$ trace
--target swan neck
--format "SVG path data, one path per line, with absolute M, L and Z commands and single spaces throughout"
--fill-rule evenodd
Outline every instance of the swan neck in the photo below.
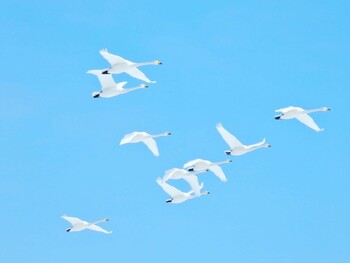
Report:
M 88 224 L 90 225 L 94 225 L 99 223 L 107 221 L 105 219 L 101 219 L 90 223 Z
M 306 115 L 308 113 L 310 113 L 320 111 L 324 111 L 324 108 L 317 108 L 315 109 L 305 110 Z
M 150 137 L 155 138 L 165 136 L 169 135 L 167 134 L 169 133 L 163 133 L 159 134 L 153 135 Z
M 135 65 L 136 67 L 148 65 L 152 65 L 156 64 L 152 61 L 153 62 L 145 62 L 135 63 Z

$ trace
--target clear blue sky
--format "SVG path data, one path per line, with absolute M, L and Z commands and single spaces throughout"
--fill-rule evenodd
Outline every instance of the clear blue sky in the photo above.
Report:
M 350 262 L 349 122 L 350 6 L 349 1 L 207 1 L 56 1 L 13 1 L 0 2 L 0 66 L 1 72 L 0 125 L 0 222 L 2 227 L 0 241 L 0 261 L 13 263 L 134 262 L 224 262 L 257 263 Z M 182 166 L 186 161 L 197 158 L 221 161 L 228 157 L 223 153 L 228 148 L 214 128 L 218 121 L 245 143 L 254 143 L 265 137 L 272 147 L 232 158 L 233 162 L 223 166 L 229 181 L 224 184 L 210 174 L 201 175 L 200 179 L 212 194 L 178 205 L 165 204 L 166 195 L 154 180 L 168 169 Z M 90 69 L 106 68 L 109 64 L 97 53 L 102 47 L 133 61 L 161 60 L 164 65 L 141 68 L 150 78 L 158 81 L 146 90 L 140 90 L 112 99 L 92 99 L 90 93 L 100 88 L 96 78 L 85 73 Z M 311 115 L 325 132 L 317 133 L 296 121 L 274 121 L 274 110 L 286 106 L 298 106 L 306 108 L 329 107 L 333 110 Z M 131 131 L 146 131 L 150 133 L 172 132 L 172 136 L 157 140 L 161 157 L 155 159 L 142 143 L 119 146 L 120 138 Z M 92 221 L 105 216 L 111 221 L 100 225 L 113 232 L 112 236 L 95 232 L 65 233 L 69 224 L 59 217 L 64 214 Z M 140 82 L 125 75 L 116 75 L 116 81 L 129 81 L 129 87 Z M 187 186 L 176 181 L 178 187 Z

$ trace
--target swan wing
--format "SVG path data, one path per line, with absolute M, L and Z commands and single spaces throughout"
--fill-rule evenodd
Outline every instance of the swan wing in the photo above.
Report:
M 112 54 L 107 51 L 107 49 L 104 49 L 100 50 L 100 53 L 104 59 L 105 59 L 112 65 L 116 64 L 125 63 L 129 62 L 129 61 L 119 56 Z
M 106 234 L 111 234 L 112 232 L 113 231 L 108 231 L 102 228 L 101 227 L 94 224 L 91 225 L 86 228 L 94 231 L 102 232 Z
M 221 167 L 217 165 L 212 165 L 214 166 L 210 166 L 208 169 L 214 173 L 221 181 L 226 182 L 227 180 L 227 179 Z
M 196 159 L 189 161 L 184 164 L 183 167 L 183 168 L 187 169 L 185 168 L 189 168 L 194 166 L 199 162 L 203 160 L 201 159 Z
M 128 68 L 125 72 L 131 76 L 137 79 L 144 81 L 148 83 L 155 83 L 153 82 L 149 79 L 148 79 L 144 73 L 137 68 L 135 67 L 131 67 L 133 68 Z
M 158 183 L 161 188 L 162 186 L 162 188 L 166 193 L 172 197 L 184 195 L 185 194 L 176 188 L 170 185 L 165 182 L 160 178 L 157 178 L 156 182 Z
M 186 180 L 189 183 L 196 196 L 199 196 L 200 194 L 200 186 L 198 181 L 198 177 L 196 175 L 192 174 L 188 175 L 187 175 L 183 177 L 185 181 Z
M 125 82 L 120 82 L 115 84 L 117 85 L 115 86 L 117 90 L 123 90 L 125 85 L 129 82 L 123 81 Z
M 200 189 L 200 190 L 204 187 L 204 183 L 202 182 L 199 187 Z M 194 192 L 192 189 L 187 193 L 190 195 L 192 195 Z
M 216 127 L 218 131 L 221 135 L 225 142 L 229 145 L 231 149 L 233 149 L 237 147 L 242 147 L 244 146 L 235 136 L 230 133 L 223 127 L 221 123 L 218 123 L 216 126 Z
M 143 142 L 151 151 L 154 155 L 158 157 L 159 155 L 158 148 L 156 142 L 153 138 L 148 138 L 144 140 L 143 141 Z
M 322 131 L 324 129 L 320 129 L 318 126 L 311 117 L 307 114 L 300 114 L 295 117 L 295 118 L 307 126 L 314 130 L 318 132 Z
M 131 142 L 138 134 L 137 132 L 133 132 L 125 135 L 124 136 L 120 142 L 120 146 L 121 145 Z
M 65 215 L 63 216 L 62 217 L 62 218 L 72 224 L 72 225 L 81 224 L 88 223 L 84 221 L 79 219 L 79 218 L 74 217 L 70 217 Z
M 172 178 L 172 176 L 180 169 L 176 168 L 171 168 L 173 169 L 166 170 L 164 173 L 163 180 L 162 178 L 163 182 L 165 182 Z
M 112 74 L 102 74 L 102 71 L 104 70 L 88 70 L 87 73 L 95 75 L 98 79 L 103 89 L 115 88 L 116 86 L 116 84 L 112 76 Z
M 290 106 L 288 107 L 282 108 L 275 110 L 275 112 L 279 112 L 284 113 L 289 111 L 295 108 L 296 107 Z

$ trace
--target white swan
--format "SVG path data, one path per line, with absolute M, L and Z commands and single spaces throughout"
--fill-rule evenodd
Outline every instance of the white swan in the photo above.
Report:
M 208 169 L 214 173 L 221 181 L 225 182 L 228 180 L 227 179 L 222 169 L 219 165 L 221 164 L 228 163 L 232 162 L 232 160 L 227 160 L 219 162 L 214 162 L 214 163 L 207 160 L 200 159 L 196 159 L 185 163 L 183 167 L 188 171 L 193 172 L 207 171 Z
M 241 143 L 235 136 L 230 133 L 223 127 L 221 123 L 219 123 L 215 126 L 227 144 L 229 145 L 231 149 L 224 152 L 228 155 L 233 155 L 238 156 L 257 149 L 259 148 L 266 147 L 271 147 L 271 145 L 266 143 L 264 138 L 261 142 L 255 144 L 249 145 L 248 146 Z
M 80 219 L 79 218 L 71 217 L 64 215 L 61 217 L 73 225 L 65 231 L 70 232 L 76 232 L 88 229 L 105 233 L 106 234 L 110 234 L 113 232 L 111 231 L 107 231 L 96 225 L 96 224 L 102 222 L 106 222 L 110 220 L 106 218 L 93 222 L 87 222 Z
M 171 199 L 167 199 L 166 202 L 169 203 L 181 203 L 193 198 L 198 197 L 202 195 L 211 194 L 207 191 L 203 192 L 198 195 L 193 195 L 194 191 L 192 190 L 186 193 L 185 193 L 170 185 L 165 182 L 160 178 L 159 179 L 158 177 L 156 181 L 162 189 L 168 194 L 171 196 Z M 204 188 L 203 187 L 203 182 L 200 186 L 200 189 Z
M 152 83 L 156 82 L 151 80 L 147 78 L 145 74 L 136 67 L 147 65 L 158 65 L 163 64 L 158 60 L 149 62 L 135 63 L 127 60 L 119 56 L 112 54 L 107 51 L 107 49 L 102 49 L 101 51 L 100 49 L 100 54 L 110 63 L 111 67 L 108 69 L 103 71 L 102 74 L 115 74 L 126 73 L 135 78 L 139 79 L 148 83 Z
M 197 172 L 190 172 L 186 170 L 177 168 L 172 168 L 172 169 L 165 171 L 165 173 L 162 179 L 164 183 L 170 179 L 178 180 L 179 179 L 183 179 L 187 181 L 196 195 L 200 195 L 200 186 L 198 180 L 198 176 L 197 178 L 196 174 L 204 172 L 207 172 L 208 170 Z
M 282 108 L 274 111 L 276 112 L 280 112 L 283 114 L 275 116 L 275 119 L 279 120 L 280 119 L 291 119 L 295 118 L 307 126 L 314 130 L 318 132 L 325 130 L 320 128 L 319 128 L 317 124 L 314 121 L 308 114 L 309 113 L 320 111 L 328 111 L 331 109 L 330 108 L 325 107 L 308 110 L 305 110 L 299 107 L 295 107 L 291 106 L 290 107 Z
M 148 86 L 144 84 L 142 84 L 133 88 L 131 88 L 125 89 L 124 87 L 127 83 L 128 82 L 124 82 L 116 83 L 111 75 L 102 74 L 102 70 L 90 70 L 86 72 L 90 74 L 96 75 L 103 89 L 99 92 L 93 92 L 92 95 L 93 98 L 100 98 L 98 97 L 108 98 L 116 96 L 127 93 L 134 90 L 143 88 L 147 88 Z
M 170 132 L 160 133 L 162 134 L 151 135 L 145 132 L 132 132 L 132 133 L 125 135 L 121 141 L 120 144 L 121 145 L 128 143 L 134 143 L 143 142 L 151 151 L 154 155 L 158 157 L 160 155 L 159 154 L 156 142 L 154 139 L 155 138 L 163 136 L 168 136 L 172 134 Z

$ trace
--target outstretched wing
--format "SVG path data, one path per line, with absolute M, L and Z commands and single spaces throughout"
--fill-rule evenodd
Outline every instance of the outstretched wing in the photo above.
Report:
M 226 182 L 227 180 L 227 179 L 221 167 L 217 165 L 212 165 L 214 166 L 210 166 L 208 169 L 214 173 L 221 181 Z
M 131 132 L 133 133 L 126 134 L 122 139 L 120 142 L 120 146 L 121 145 L 128 143 L 132 140 L 133 140 L 134 137 L 138 135 L 138 132 Z
M 198 163 L 199 162 L 203 160 L 201 159 L 196 159 L 189 161 L 183 165 L 183 168 L 188 169 L 186 168 L 190 168 L 194 166 L 196 166 L 194 165 Z
M 296 109 L 296 107 L 290 106 L 288 107 L 282 108 L 275 110 L 275 112 L 279 112 L 284 113 L 291 110 Z
M 166 193 L 172 197 L 184 195 L 185 194 L 176 188 L 170 185 L 165 182 L 160 178 L 157 178 L 156 182 L 158 183 L 161 188 L 162 186 L 162 188 Z
M 200 186 L 198 181 L 198 177 L 194 174 L 188 174 L 190 175 L 186 175 L 182 178 L 185 180 L 189 183 L 196 196 L 199 196 L 200 194 Z
M 104 59 L 105 59 L 112 65 L 121 63 L 125 63 L 129 62 L 129 61 L 119 56 L 112 54 L 107 51 L 107 49 L 104 49 L 100 50 L 100 53 Z
M 148 138 L 144 140 L 143 139 L 143 143 L 151 150 L 154 155 L 158 157 L 159 155 L 159 154 L 156 142 L 153 138 Z
M 127 69 L 125 72 L 131 76 L 137 79 L 144 81 L 148 83 L 155 83 L 155 81 L 151 81 L 151 80 L 147 78 L 145 74 L 137 68 L 136 67 L 132 67 L 132 68 Z
M 311 117 L 307 114 L 299 114 L 301 115 L 297 115 L 296 118 L 298 120 L 309 127 L 318 132 L 322 131 L 324 129 L 320 129 L 318 126 Z
M 105 233 L 106 234 L 111 234 L 112 232 L 113 231 L 108 231 L 96 225 L 93 224 L 88 227 L 86 228 L 88 229 L 96 231 Z
M 223 127 L 221 123 L 218 123 L 216 126 L 216 127 L 218 131 L 221 135 L 222 137 L 225 141 L 230 147 L 232 149 L 236 148 L 237 147 L 242 147 L 244 146 L 235 136 L 230 133 Z
M 105 70 L 88 70 L 87 73 L 95 75 L 98 79 L 103 89 L 115 88 L 116 86 L 116 84 L 112 76 L 112 74 L 103 74 L 101 73 Z
M 81 224 L 88 223 L 84 221 L 79 219 L 80 218 L 65 216 L 67 215 L 63 215 L 62 218 L 72 224 L 72 225 Z

